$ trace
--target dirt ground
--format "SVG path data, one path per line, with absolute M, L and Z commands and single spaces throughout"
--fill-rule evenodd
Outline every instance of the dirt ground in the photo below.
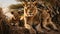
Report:
M 35 34 L 34 32 L 29 32 L 29 30 L 23 27 L 19 27 L 21 28 L 16 28 L 15 30 L 11 30 L 10 33 L 11 34 L 32 34 L 30 33 Z M 58 30 L 53 30 L 53 29 L 49 31 L 45 29 L 44 30 L 45 33 L 38 33 L 41 34 L 60 34 L 60 26 L 58 26 Z
M 45 30 L 46 34 L 60 34 L 60 27 L 59 25 L 58 30 L 54 30 L 48 31 Z

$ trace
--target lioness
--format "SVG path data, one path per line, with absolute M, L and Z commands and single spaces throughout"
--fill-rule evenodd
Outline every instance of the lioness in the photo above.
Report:
M 23 18 L 24 18 L 25 25 L 24 25 L 27 29 L 32 29 L 33 30 L 33 27 L 34 27 L 37 31 L 39 31 L 39 32 L 43 32 L 43 30 L 41 29 L 41 26 L 40 26 L 40 21 L 38 16 L 40 16 L 38 15 L 40 13 L 38 12 L 36 5 L 38 3 L 35 1 L 34 2 L 24 2 L 24 15 Z M 39 24 L 39 25 L 38 25 Z M 33 27 L 32 26 L 33 26 Z

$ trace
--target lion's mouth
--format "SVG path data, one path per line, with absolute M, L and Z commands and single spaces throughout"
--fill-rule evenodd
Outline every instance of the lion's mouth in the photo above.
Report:
M 35 16 L 33 15 L 35 14 L 30 13 L 26 15 L 29 17 Z

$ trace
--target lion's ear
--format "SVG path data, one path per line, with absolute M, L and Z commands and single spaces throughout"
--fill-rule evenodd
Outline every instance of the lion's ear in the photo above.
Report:
M 24 2 L 22 3 L 24 7 L 25 6 L 27 5 L 27 2 Z
M 33 3 L 35 7 L 37 5 L 37 1 L 35 1 Z

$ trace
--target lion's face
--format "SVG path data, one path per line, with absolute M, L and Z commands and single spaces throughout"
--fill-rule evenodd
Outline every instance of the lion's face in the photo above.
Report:
M 37 13 L 37 6 L 36 8 L 35 3 L 32 2 L 31 4 L 29 1 L 25 7 L 25 12 L 28 17 L 32 17 L 36 15 L 35 14 Z
M 26 12 L 27 16 L 34 16 L 36 12 L 36 10 L 33 6 L 33 9 L 32 7 L 26 10 L 28 11 Z

